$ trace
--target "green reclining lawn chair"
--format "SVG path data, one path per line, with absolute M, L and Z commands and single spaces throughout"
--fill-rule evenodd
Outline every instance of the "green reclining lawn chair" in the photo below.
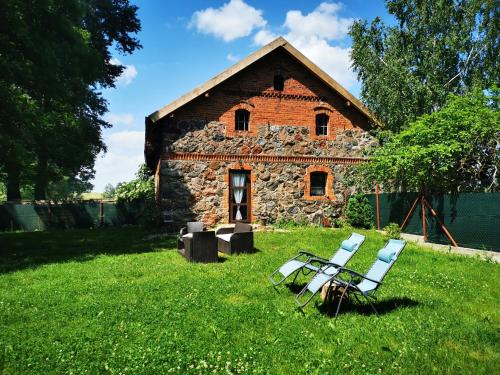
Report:
M 397 240 L 391 239 L 386 244 L 378 253 L 377 258 L 366 275 L 362 275 L 352 270 L 345 268 L 338 271 L 336 265 L 320 260 L 318 262 L 323 265 L 309 282 L 296 297 L 296 302 L 300 307 L 304 307 L 316 294 L 326 283 L 335 284 L 344 288 L 339 302 L 335 316 L 335 318 L 338 314 L 342 300 L 345 294 L 352 295 L 359 301 L 358 295 L 364 297 L 369 303 L 375 312 L 378 313 L 372 302 L 376 299 L 375 294 L 382 283 L 382 281 L 397 259 L 399 255 L 405 246 L 406 242 L 402 240 Z M 343 280 L 341 276 L 348 276 L 348 280 Z M 329 269 L 331 268 L 335 270 L 333 276 Z
M 352 233 L 348 239 L 343 241 L 339 249 L 338 249 L 330 260 L 318 257 L 313 254 L 304 251 L 300 251 L 298 255 L 290 259 L 272 273 L 269 278 L 274 287 L 280 284 L 291 275 L 295 273 L 295 276 L 292 285 L 294 283 L 300 271 L 301 271 L 305 274 L 312 272 L 317 272 L 321 267 L 319 261 L 330 264 L 330 271 L 333 275 L 334 270 L 346 265 L 347 263 L 359 248 L 366 238 L 362 234 Z M 274 278 L 276 274 L 281 274 L 283 276 L 278 279 Z

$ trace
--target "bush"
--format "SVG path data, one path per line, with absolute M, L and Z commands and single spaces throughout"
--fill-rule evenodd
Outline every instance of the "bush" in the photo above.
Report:
M 351 227 L 351 226 L 348 221 L 345 217 L 339 217 L 334 219 L 333 220 L 333 226 L 336 228 L 347 228 Z
M 372 226 L 374 214 L 373 209 L 365 195 L 357 194 L 350 197 L 348 201 L 346 212 L 346 216 L 349 223 L 350 224 L 355 227 L 369 228 Z
M 115 196 L 118 205 L 125 204 L 132 205 L 137 213 L 136 218 L 138 224 L 143 225 L 149 225 L 153 224 L 157 225 L 161 225 L 161 212 L 155 200 L 155 194 L 154 177 L 150 175 L 146 166 L 142 165 L 136 175 L 137 178 L 129 182 L 120 184 L 116 187 Z
M 399 225 L 395 223 L 389 223 L 384 229 L 385 233 L 386 231 L 386 236 L 392 239 L 400 239 L 401 231 Z

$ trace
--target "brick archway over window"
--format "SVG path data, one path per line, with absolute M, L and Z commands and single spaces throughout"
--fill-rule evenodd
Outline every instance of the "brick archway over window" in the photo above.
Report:
M 221 121 L 225 122 L 225 129 L 226 135 L 232 137 L 237 136 L 241 136 L 256 135 L 257 133 L 256 125 L 252 117 L 252 113 L 254 109 L 254 105 L 248 101 L 242 101 L 231 108 L 221 119 Z M 243 109 L 249 112 L 249 124 L 248 131 L 238 131 L 235 129 L 236 111 Z
M 336 136 L 335 131 L 335 127 L 333 122 L 334 114 L 334 108 L 329 105 L 330 104 L 325 103 L 321 103 L 314 108 L 314 118 L 311 122 L 310 131 L 310 138 L 313 140 L 319 139 L 318 140 L 324 139 L 325 140 L 335 140 Z M 319 115 L 324 115 L 328 116 L 328 135 L 316 135 L 316 117 Z
M 333 189 L 334 176 L 332 171 L 329 167 L 321 165 L 311 165 L 306 170 L 306 174 L 304 180 L 305 184 L 304 193 L 304 200 L 335 200 L 335 197 Z M 327 175 L 326 181 L 325 192 L 325 196 L 317 196 L 311 195 L 311 172 L 321 172 Z

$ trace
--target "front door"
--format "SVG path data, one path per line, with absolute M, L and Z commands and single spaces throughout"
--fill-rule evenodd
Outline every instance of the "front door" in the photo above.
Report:
M 250 222 L 251 204 L 251 187 L 250 172 L 242 170 L 231 170 L 229 177 L 229 218 L 231 223 L 240 222 Z

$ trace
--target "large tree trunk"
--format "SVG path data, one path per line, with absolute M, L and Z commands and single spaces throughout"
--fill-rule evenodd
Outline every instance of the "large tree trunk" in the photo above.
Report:
M 21 200 L 20 183 L 20 170 L 19 166 L 16 162 L 15 157 L 11 157 L 14 155 L 10 155 L 9 159 L 7 160 L 5 165 L 5 169 L 7 173 L 7 201 L 17 201 Z
M 47 153 L 43 149 L 38 155 L 38 161 L 36 169 L 35 183 L 34 192 L 34 196 L 35 200 L 46 200 L 46 192 L 48 184 L 48 172 L 47 170 L 48 166 Z

